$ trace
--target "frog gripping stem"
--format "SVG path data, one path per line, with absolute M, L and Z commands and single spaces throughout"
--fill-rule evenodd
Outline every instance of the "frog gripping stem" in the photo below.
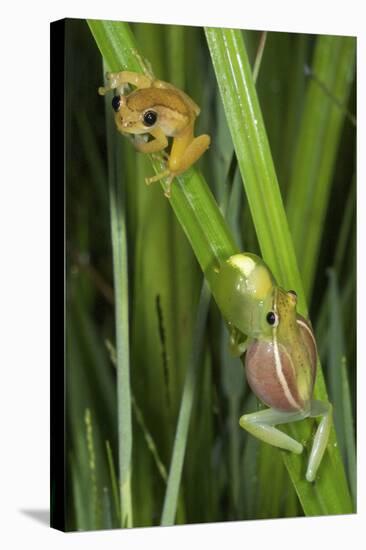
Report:
M 166 155 L 166 169 L 155 175 L 146 179 L 147 184 L 166 179 L 165 196 L 171 198 L 171 186 L 173 179 L 188 170 L 204 153 L 210 145 L 210 137 L 206 134 L 195 137 L 194 132 L 195 121 L 200 112 L 200 108 L 186 93 L 169 83 L 156 79 L 150 74 L 125 71 L 114 73 L 107 73 L 106 77 L 108 84 L 99 88 L 98 93 L 103 96 L 110 91 L 115 90 L 117 99 L 113 99 L 112 104 L 116 126 L 123 135 L 146 136 L 146 140 L 135 139 L 134 143 L 137 150 L 147 154 L 154 154 L 164 151 Z M 172 137 L 172 146 L 169 154 L 165 150 L 169 144 L 167 139 Z M 133 91 L 126 92 L 132 85 Z
M 254 394 L 269 408 L 262 411 L 243 415 L 239 422 L 241 427 L 262 441 L 277 447 L 300 455 L 303 450 L 303 445 L 280 430 L 275 426 L 314 417 L 321 417 L 314 439 L 305 476 L 308 482 L 314 482 L 327 446 L 332 419 L 332 404 L 313 400 L 313 391 L 316 374 L 317 352 L 315 339 L 310 323 L 296 311 L 297 297 L 295 291 L 286 291 L 279 287 L 269 269 L 261 258 L 253 254 L 241 253 L 230 257 L 220 268 L 213 283 L 213 295 L 232 332 L 231 347 L 235 341 L 245 343 L 246 354 L 241 356 L 248 382 Z

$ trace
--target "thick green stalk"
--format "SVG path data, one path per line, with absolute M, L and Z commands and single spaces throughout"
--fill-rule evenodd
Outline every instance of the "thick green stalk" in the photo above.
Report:
M 298 295 L 300 312 L 306 315 L 307 309 L 302 282 L 297 264 L 293 245 L 280 193 L 267 137 L 250 67 L 241 32 L 237 30 L 208 28 L 206 35 L 238 161 L 263 257 L 272 270 L 279 284 L 288 289 L 295 288 Z M 336 444 L 335 434 L 333 429 L 322 466 L 322 476 L 313 486 L 304 480 L 304 472 L 306 456 L 299 456 L 283 453 L 285 462 L 305 512 L 309 515 L 332 513 L 344 513 L 352 511 L 352 504 L 346 481 L 343 465 Z M 310 441 L 309 422 L 291 426 L 291 431 L 297 439 Z M 321 369 L 319 367 L 315 392 L 317 399 L 328 400 Z

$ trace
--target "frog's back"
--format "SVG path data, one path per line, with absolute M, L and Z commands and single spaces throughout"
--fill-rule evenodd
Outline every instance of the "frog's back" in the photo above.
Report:
M 130 109 L 141 112 L 147 109 L 161 106 L 178 112 L 183 115 L 190 116 L 191 114 L 191 110 L 189 106 L 177 92 L 173 89 L 164 89 L 151 88 L 147 89 L 142 89 L 132 92 L 127 99 L 127 104 Z

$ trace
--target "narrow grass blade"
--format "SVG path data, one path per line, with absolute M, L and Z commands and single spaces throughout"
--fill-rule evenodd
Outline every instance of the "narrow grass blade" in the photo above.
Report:
M 186 375 L 176 431 L 173 451 L 163 509 L 161 521 L 161 525 L 165 526 L 174 524 L 176 513 L 183 466 L 190 420 L 199 365 L 202 361 L 202 350 L 204 330 L 210 297 L 210 293 L 207 284 L 203 284 L 198 310 L 197 320 L 194 333 L 194 340 L 192 352 L 189 363 L 187 366 Z
M 114 461 L 111 447 L 109 441 L 106 441 L 106 450 L 109 468 L 114 504 L 115 509 L 118 520 L 120 525 L 121 520 L 120 497 L 117 478 Z
M 329 378 L 330 392 L 333 400 L 337 405 L 334 411 L 334 417 L 340 450 L 344 457 L 347 467 L 347 471 L 354 502 L 356 497 L 356 453 L 355 448 L 354 425 L 352 411 L 352 403 L 348 378 L 345 349 L 344 326 L 342 322 L 342 313 L 336 273 L 333 269 L 329 269 L 329 312 L 330 318 L 328 351 L 329 355 Z
M 167 482 L 168 477 L 166 469 L 159 454 L 159 452 L 152 436 L 147 427 L 141 410 L 136 403 L 136 399 L 132 396 L 133 407 L 137 422 L 140 426 L 143 433 L 148 448 L 152 455 L 160 475 L 165 482 Z
M 313 76 L 309 80 L 302 119 L 293 161 L 289 193 L 286 208 L 306 294 L 310 298 L 315 274 L 323 226 L 326 213 L 342 126 L 345 119 L 348 99 L 354 77 L 356 39 L 351 37 L 319 36 L 316 40 L 316 44 L 311 72 Z
M 244 446 L 241 456 L 240 465 L 242 474 L 240 477 L 240 492 L 241 518 L 250 519 L 255 519 L 257 516 L 257 511 L 259 488 L 259 483 L 258 470 L 257 466 L 259 457 L 259 448 L 261 444 L 259 440 L 248 435 L 245 439 Z M 247 411 L 254 410 L 257 405 L 257 400 L 254 394 L 250 393 L 243 403 L 243 410 Z
M 83 489 L 82 476 L 77 462 L 72 455 L 69 462 L 70 466 L 71 483 L 73 495 L 73 505 L 75 516 L 75 527 L 69 524 L 70 518 L 66 528 L 68 530 L 73 530 L 75 529 L 83 531 L 87 530 L 91 528 L 88 521 L 88 507 L 86 504 L 86 493 Z
M 232 513 L 230 517 L 237 520 L 241 517 L 239 503 L 240 479 L 241 474 L 240 465 L 240 452 L 242 435 L 237 428 L 238 424 L 238 419 L 241 415 L 240 406 L 246 384 L 245 377 L 240 359 L 231 357 L 228 352 L 229 346 L 229 334 L 223 322 L 221 325 L 221 376 L 223 392 L 228 402 L 228 413 L 227 424 L 232 428 L 228 430 L 228 448 L 229 460 L 228 477 L 230 481 L 230 492 Z
M 95 451 L 93 433 L 93 427 L 91 413 L 89 409 L 86 408 L 84 418 L 86 434 L 86 440 L 88 452 L 88 462 L 90 479 L 92 491 L 93 524 L 96 528 L 100 528 L 102 524 L 101 512 L 102 513 L 101 497 L 97 481 L 97 469 L 95 455 Z
M 281 517 L 281 510 L 283 503 L 283 494 L 286 487 L 285 478 L 289 479 L 281 455 L 272 447 L 261 442 L 260 441 L 258 453 L 258 477 L 257 500 L 257 506 L 256 517 L 261 519 Z
M 306 79 L 304 69 L 307 53 L 310 43 L 310 37 L 306 35 L 300 35 L 293 33 L 287 33 L 269 32 L 263 59 L 261 71 L 256 86 L 266 127 L 277 174 L 283 197 L 286 197 L 286 191 L 288 187 L 289 171 L 303 105 Z
M 109 184 L 110 210 L 113 262 L 115 309 L 115 326 L 116 340 L 117 374 L 118 424 L 120 491 L 121 511 L 121 527 L 133 527 L 133 522 L 131 487 L 132 435 L 130 376 L 129 341 L 129 317 L 128 306 L 129 302 L 128 285 L 128 275 L 125 202 L 123 187 L 123 182 L 117 180 L 117 168 L 119 160 L 116 156 L 115 135 L 111 120 L 107 118 L 107 129 L 109 164 L 110 171 L 108 176 Z
M 253 82 L 256 83 L 258 76 L 261 64 L 264 51 L 266 43 L 267 36 L 267 32 L 265 31 L 261 33 L 260 41 L 258 47 L 257 53 L 253 69 Z
M 354 175 L 346 202 L 340 230 L 333 262 L 333 268 L 340 283 L 345 278 L 345 285 L 339 283 L 342 289 L 341 295 L 343 318 L 344 316 L 344 306 L 350 305 L 350 300 L 355 284 L 354 270 L 355 266 L 353 251 L 348 244 L 355 241 L 354 233 L 356 202 L 356 179 Z M 329 347 L 328 343 L 329 333 L 328 326 L 330 317 L 329 308 L 332 303 L 329 297 L 329 284 L 323 295 L 317 318 L 316 329 L 316 333 L 318 340 L 318 351 L 321 361 L 325 356 Z M 352 315 L 355 310 L 352 306 Z M 346 322 L 343 326 L 348 326 Z
M 103 527 L 106 529 L 110 529 L 113 527 L 112 516 L 112 509 L 110 496 L 109 491 L 107 487 L 103 487 L 102 500 L 103 522 Z
M 141 408 L 137 404 L 135 396 L 132 393 L 132 405 L 136 418 L 137 422 L 139 425 L 145 438 L 146 444 L 154 459 L 157 468 L 162 478 L 166 482 L 168 478 L 168 475 L 165 467 L 161 459 L 155 442 L 151 434 L 147 428 Z M 111 342 L 105 342 L 108 349 L 112 363 L 116 366 L 117 364 L 116 351 Z M 112 475 L 113 471 L 114 473 L 113 459 L 108 441 L 107 442 L 108 462 L 110 466 L 111 474 L 113 481 L 114 477 Z M 115 487 L 113 483 L 111 487 Z
M 336 254 L 334 260 L 334 267 L 337 273 L 342 273 L 342 270 L 349 272 L 349 266 L 347 262 L 348 259 L 347 254 L 347 245 L 352 237 L 352 230 L 355 226 L 356 212 L 356 176 L 354 175 L 352 179 L 351 185 L 344 208 L 344 214 L 337 244 Z
M 103 526 L 94 522 L 96 518 L 92 483 L 90 483 L 89 466 L 90 461 L 86 439 L 86 429 L 84 420 L 85 410 L 92 407 L 94 419 L 103 418 L 109 427 L 109 431 L 114 442 L 115 434 L 115 425 L 113 413 L 115 404 L 112 380 L 109 376 L 108 365 L 99 346 L 98 339 L 92 322 L 88 317 L 81 295 L 77 290 L 81 282 L 77 280 L 73 289 L 76 298 L 70 306 L 68 321 L 67 346 L 68 350 L 67 365 L 67 398 L 68 422 L 67 435 L 68 447 L 72 453 L 75 470 L 72 474 L 78 477 L 74 484 L 81 491 L 81 495 L 84 500 L 82 511 L 76 510 L 76 522 L 78 517 L 87 518 L 87 529 L 97 529 Z M 105 438 L 104 425 L 96 421 L 93 424 L 93 445 L 95 460 L 97 467 L 98 484 L 99 488 L 108 484 L 109 480 L 107 463 L 104 450 L 104 442 Z M 79 528 L 78 523 L 72 524 L 72 515 L 70 514 L 68 529 Z M 99 377 L 103 369 L 104 377 L 103 382 Z M 80 274 L 78 279 L 83 278 Z

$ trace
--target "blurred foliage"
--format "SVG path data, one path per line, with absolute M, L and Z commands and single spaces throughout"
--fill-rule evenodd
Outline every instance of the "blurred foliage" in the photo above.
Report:
M 109 172 L 105 105 L 97 90 L 103 81 L 103 62 L 86 21 L 66 20 L 66 104 L 67 336 L 66 377 L 67 399 L 67 530 L 77 530 L 121 527 L 120 513 L 118 417 L 113 267 L 108 178 Z M 320 36 L 268 32 L 256 86 L 278 178 L 289 220 L 302 219 L 302 234 L 314 240 L 309 269 L 308 302 L 326 380 L 336 412 L 336 429 L 354 499 L 355 491 L 354 441 L 356 366 L 356 245 L 355 104 L 354 65 L 349 71 L 350 92 L 341 105 L 331 79 L 327 84 L 311 71 Z M 119 153 L 117 171 L 123 182 L 129 289 L 129 335 L 133 434 L 132 479 L 133 526 L 160 525 L 175 433 L 187 368 L 191 357 L 202 278 L 198 261 L 159 184 L 146 188 L 144 178 L 152 173 L 151 164 L 144 155 L 136 153 L 130 142 L 114 132 Z M 238 428 L 238 417 L 259 405 L 247 386 L 240 361 L 227 357 L 227 333 L 215 304 L 211 302 L 200 351 L 201 362 L 196 374 L 195 390 L 175 523 L 189 523 L 298 516 L 303 512 L 278 450 L 262 444 Z M 135 23 L 131 26 L 142 53 L 151 63 L 157 76 L 183 88 L 202 107 L 196 131 L 211 134 L 213 144 L 198 163 L 241 249 L 259 253 L 256 236 L 240 176 L 203 29 Z M 305 201 L 294 198 L 294 182 L 323 186 L 306 178 L 307 163 L 299 147 L 314 119 L 309 94 L 314 94 L 336 118 L 342 113 L 341 121 L 332 127 L 337 134 L 325 141 L 320 134 L 312 144 L 317 155 L 328 157 L 327 193 L 315 229 L 304 215 Z M 261 33 L 247 30 L 243 34 L 252 66 L 255 60 Z M 300 267 L 304 241 L 293 241 Z M 346 38 L 337 38 L 338 52 L 345 46 Z

